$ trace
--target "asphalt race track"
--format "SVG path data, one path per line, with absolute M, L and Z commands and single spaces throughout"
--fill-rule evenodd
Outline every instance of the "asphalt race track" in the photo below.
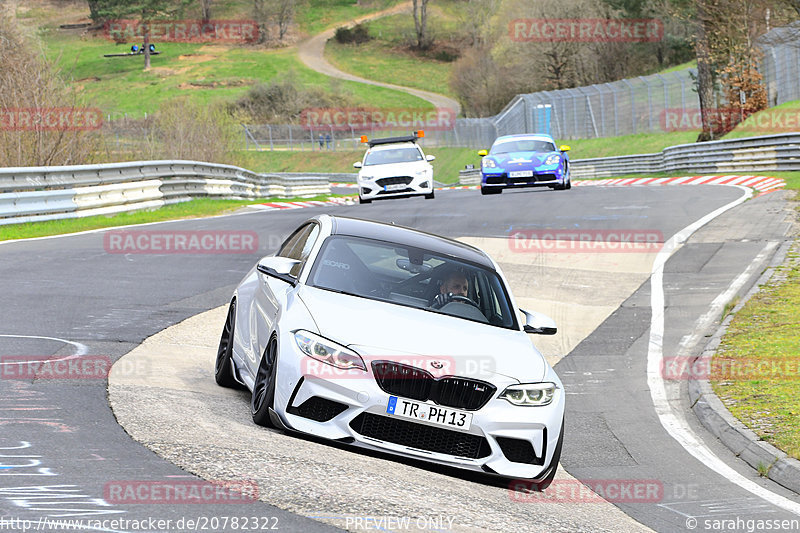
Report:
M 279 211 L 249 210 L 230 216 L 146 225 L 129 231 L 178 231 L 255 232 L 258 247 L 248 253 L 115 253 L 104 231 L 1 244 L 0 379 L 0 531 L 23 531 L 19 522 L 65 519 L 120 520 L 87 530 L 104 531 L 220 530 L 233 531 L 273 528 L 286 531 L 365 530 L 495 530 L 712 531 L 704 525 L 713 520 L 742 520 L 724 530 L 747 530 L 747 520 L 800 519 L 800 498 L 757 474 L 702 429 L 689 408 L 685 382 L 666 384 L 667 413 L 656 410 L 647 366 L 652 353 L 653 301 L 664 291 L 664 334 L 659 347 L 664 356 L 698 354 L 715 325 L 706 323 L 692 336 L 712 302 L 746 271 L 748 288 L 785 242 L 789 224 L 782 191 L 752 198 L 710 220 L 671 256 L 663 267 L 663 284 L 647 282 L 656 254 L 637 258 L 627 253 L 603 254 L 584 264 L 560 254 L 509 252 L 511 234 L 559 229 L 656 232 L 666 240 L 701 218 L 742 197 L 742 188 L 700 185 L 667 187 L 576 187 L 569 191 L 521 190 L 484 198 L 475 190 L 438 191 L 436 200 L 413 199 Z M 9 375 L 8 357 L 85 359 L 100 365 L 118 360 L 164 329 L 226 304 L 236 284 L 260 257 L 274 252 L 282 240 L 305 219 L 322 212 L 393 222 L 483 245 L 502 265 L 521 304 L 543 304 L 562 328 L 556 339 L 532 339 L 556 364 L 568 394 L 563 468 L 581 480 L 626 480 L 660 487 L 654 497 L 629 501 L 530 501 L 480 478 L 351 450 L 256 427 L 249 420 L 247 394 L 213 388 L 212 368 L 202 358 L 221 330 L 224 313 L 204 314 L 201 330 L 172 342 L 197 355 L 197 366 L 182 366 L 173 378 L 119 361 L 125 370 L 151 379 L 146 396 L 121 387 L 112 402 L 125 396 L 123 430 L 110 407 L 106 379 L 44 379 Z M 127 503 L 113 498 L 113 487 L 138 482 L 199 480 L 192 472 L 214 480 L 257 482 L 259 501 L 194 504 Z M 684 447 L 666 428 L 674 418 L 696 441 Z M 243 521 L 220 523 L 220 517 L 250 517 L 246 528 Z M 120 521 L 151 520 L 147 528 Z M 700 461 L 710 450 L 718 462 Z M 573 479 L 562 471 L 556 483 Z M 768 490 L 758 496 L 750 485 Z M 170 353 L 159 364 L 171 365 Z

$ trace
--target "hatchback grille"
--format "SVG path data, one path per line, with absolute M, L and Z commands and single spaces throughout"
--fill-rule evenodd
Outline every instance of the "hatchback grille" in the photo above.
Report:
M 398 177 L 390 177 L 377 179 L 375 182 L 378 185 L 382 187 L 389 185 L 394 185 L 399 184 L 408 185 L 413 181 L 413 177 L 409 176 L 400 176 Z
M 408 365 L 386 361 L 373 361 L 372 368 L 377 382 L 381 389 L 390 394 L 420 401 L 431 400 L 440 405 L 467 410 L 477 410 L 483 407 L 493 396 L 496 391 L 496 387 L 490 383 L 472 379 L 459 377 L 445 377 L 437 379 L 427 371 Z
M 351 421 L 350 426 L 353 430 L 362 435 L 383 441 L 427 451 L 474 459 L 479 459 L 490 455 L 491 451 L 488 441 L 483 437 L 401 420 L 395 418 L 367 413 L 362 413 Z

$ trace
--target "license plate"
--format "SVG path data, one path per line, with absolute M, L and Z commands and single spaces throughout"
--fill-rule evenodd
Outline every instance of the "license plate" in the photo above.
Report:
M 403 184 L 389 184 L 391 185 L 386 185 L 384 188 L 385 191 L 392 191 L 401 190 L 407 188 L 407 185 Z
M 467 430 L 471 427 L 472 413 L 465 412 L 439 406 L 422 403 L 411 400 L 390 396 L 386 412 L 392 415 L 413 420 L 422 421 L 444 427 L 454 428 L 462 430 Z
M 508 176 L 512 178 L 521 177 L 532 177 L 533 175 L 533 171 L 527 170 L 525 171 L 512 171 L 508 173 Z

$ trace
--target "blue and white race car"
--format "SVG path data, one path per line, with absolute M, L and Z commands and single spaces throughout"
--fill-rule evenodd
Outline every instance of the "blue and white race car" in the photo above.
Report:
M 558 190 L 570 189 L 569 160 L 567 153 L 571 148 L 563 144 L 559 149 L 551 136 L 539 134 L 518 134 L 498 137 L 489 151 L 481 150 L 478 154 L 483 157 L 482 166 L 481 193 L 485 195 L 500 193 L 504 188 L 545 186 Z

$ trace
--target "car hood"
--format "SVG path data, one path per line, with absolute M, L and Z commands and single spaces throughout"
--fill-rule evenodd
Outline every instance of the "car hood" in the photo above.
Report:
M 373 165 L 367 166 L 362 168 L 359 173 L 360 177 L 380 178 L 385 177 L 408 176 L 415 177 L 415 173 L 425 170 L 430 169 L 431 165 L 426 161 L 417 161 L 413 162 Z
M 525 333 L 413 308 L 334 292 L 303 285 L 298 294 L 310 312 L 322 336 L 354 349 L 363 357 L 368 365 L 371 360 L 387 358 L 425 368 L 435 375 L 457 375 L 492 381 L 499 375 L 523 382 L 539 382 L 545 375 L 547 364 Z
M 509 152 L 511 153 L 493 154 L 489 156 L 497 162 L 499 166 L 506 167 L 513 167 L 526 168 L 543 166 L 546 159 L 552 155 L 560 155 L 560 152 Z

